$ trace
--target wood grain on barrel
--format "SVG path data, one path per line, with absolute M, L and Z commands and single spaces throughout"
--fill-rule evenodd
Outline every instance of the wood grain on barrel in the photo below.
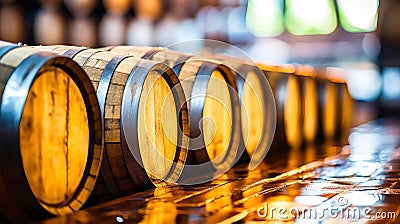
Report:
M 129 166 L 124 159 L 124 152 L 122 147 L 121 128 L 121 108 L 123 91 L 132 68 L 138 61 L 138 59 L 130 58 L 122 61 L 112 75 L 110 84 L 108 88 L 104 111 L 106 152 L 108 157 L 108 161 L 111 165 L 110 167 L 115 181 L 123 194 L 126 194 L 133 191 L 136 191 L 135 186 L 135 180 L 132 180 L 127 166 Z M 98 73 L 102 72 L 102 70 L 107 64 L 109 62 L 103 59 L 105 55 L 110 55 L 106 52 L 100 52 L 91 57 L 84 66 L 88 73 L 95 73 L 92 69 L 99 69 Z M 146 182 L 146 179 L 140 179 L 136 182 Z M 92 79 L 94 85 L 97 85 L 96 80 Z M 100 57 L 96 59 L 96 55 Z
M 208 155 L 214 164 L 222 164 L 224 161 L 224 155 L 229 154 L 229 147 L 232 133 L 232 106 L 230 98 L 229 88 L 220 71 L 215 70 L 211 75 L 208 85 L 206 98 L 204 103 L 202 124 L 204 140 Z
M 174 161 L 176 145 L 177 145 L 177 123 L 178 123 L 174 100 L 168 83 L 157 73 L 153 72 L 148 75 L 142 88 L 141 98 L 139 106 L 139 117 L 145 118 L 139 120 L 138 132 L 139 134 L 139 147 L 144 165 L 152 178 L 159 179 L 165 178 L 171 168 Z
M 6 137 L 2 136 L 2 142 L 6 142 L 7 149 L 0 147 L 2 156 L 7 155 L 12 163 L 8 164 L 3 161 L 1 170 L 4 183 L 8 189 L 2 188 L 0 195 L 14 201 L 15 205 L 10 205 L 12 210 L 21 210 L 23 214 L 6 218 L 12 221 L 27 221 L 25 215 L 35 218 L 52 214 L 64 214 L 79 210 L 85 202 L 93 189 L 100 167 L 102 155 L 102 132 L 99 105 L 90 81 L 82 69 L 70 59 L 29 47 L 17 47 L 3 55 L 0 60 L 0 68 L 4 79 L 0 85 L 2 87 L 1 122 L 7 132 Z M 5 211 L 2 204 L 1 213 Z M 0 43 L 3 46 L 8 44 Z M 13 171 L 9 172 L 10 167 Z
M 22 157 L 25 170 L 29 183 L 33 192 L 38 199 L 44 203 L 56 205 L 71 199 L 81 181 L 87 160 L 89 143 L 88 119 L 84 101 L 78 88 L 71 78 L 61 69 L 52 67 L 42 73 L 33 84 L 28 95 L 20 126 L 20 141 L 22 152 Z

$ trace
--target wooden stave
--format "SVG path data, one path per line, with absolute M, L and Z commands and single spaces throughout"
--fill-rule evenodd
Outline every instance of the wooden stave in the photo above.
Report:
M 31 191 L 22 167 L 21 154 L 18 159 L 15 154 L 13 161 L 17 161 L 14 165 L 13 172 L 21 172 L 16 176 L 18 184 L 14 183 L 15 175 L 4 174 L 5 170 L 11 165 L 1 162 L 3 178 L 13 183 L 7 191 L 13 196 L 9 199 L 17 198 L 16 203 L 22 208 L 15 210 L 23 211 L 27 214 L 13 214 L 15 215 L 4 214 L 9 220 L 20 221 L 25 221 L 42 219 L 57 214 L 65 214 L 79 209 L 87 199 L 92 190 L 99 171 L 102 154 L 102 132 L 99 105 L 92 86 L 86 75 L 78 65 L 68 58 L 49 53 L 39 52 L 26 57 L 18 65 L 14 70 L 10 70 L 10 78 L 6 83 L 19 81 L 24 82 L 21 87 L 25 90 L 26 95 L 21 98 L 26 98 L 30 87 L 41 70 L 48 66 L 58 66 L 66 70 L 81 92 L 89 95 L 82 95 L 87 109 L 90 133 L 88 159 L 84 170 L 83 177 L 71 199 L 59 205 L 46 205 L 38 201 Z M 1 109 L 3 115 L 0 121 L 4 126 L 8 117 L 10 127 L 8 135 L 9 138 L 11 133 L 18 133 L 19 129 L 19 122 L 13 119 L 20 118 L 24 107 L 25 101 L 20 99 L 14 99 L 12 103 L 16 106 L 13 111 Z M 13 145 L 13 138 L 8 139 L 4 135 L 0 136 L 2 143 L 9 144 L 19 153 L 19 138 Z M 6 55 L 9 51 L 3 49 L 16 49 L 15 44 L 14 47 L 7 46 L 1 48 L 2 56 Z M 5 92 L 1 95 L 2 99 L 9 97 L 5 86 Z M 17 76 L 23 74 L 22 80 L 18 80 Z
M 144 186 L 140 187 L 139 186 L 135 186 L 135 182 L 129 178 L 129 172 L 126 173 L 126 177 L 122 180 L 119 181 L 119 185 L 117 179 L 114 175 L 112 170 L 113 164 L 112 166 L 108 155 L 112 152 L 109 152 L 114 144 L 109 144 L 105 139 L 105 154 L 104 161 L 101 172 L 104 183 L 109 191 L 110 195 L 107 199 L 117 198 L 135 192 L 135 190 L 123 190 L 127 187 L 121 187 L 122 183 L 125 183 L 134 187 L 143 188 L 147 188 L 151 186 L 150 181 L 146 176 L 142 174 L 141 177 L 145 179 L 142 181 Z M 124 58 L 115 58 L 117 57 L 111 59 L 110 63 L 105 64 L 97 85 L 96 90 L 97 94 L 101 107 L 102 114 L 102 118 L 104 122 L 104 127 L 107 131 L 107 126 L 105 116 L 106 100 L 112 77 L 114 72 L 116 68 L 123 59 Z M 81 66 L 85 67 L 86 62 L 95 54 L 102 51 L 92 50 L 92 52 L 88 58 L 82 62 Z M 122 147 L 122 141 L 119 148 L 121 151 L 120 157 L 124 158 L 125 153 Z M 92 79 L 92 83 L 95 83 L 94 79 Z M 105 68 L 111 66 L 111 68 Z
M 170 172 L 176 176 L 167 175 L 173 179 L 169 179 L 162 181 L 149 178 L 141 166 L 135 162 L 131 160 L 132 162 L 127 169 L 130 174 L 130 178 L 132 181 L 132 188 L 137 189 L 126 192 L 119 192 L 114 190 L 114 194 L 108 196 L 100 195 L 95 195 L 99 200 L 93 199 L 90 204 L 93 205 L 99 202 L 105 201 L 142 190 L 157 186 L 162 186 L 167 184 L 167 182 L 174 182 L 178 175 L 175 169 L 171 169 Z M 163 76 L 170 86 L 174 86 L 178 91 L 174 91 L 174 100 L 179 103 L 175 105 L 183 108 L 178 108 L 179 110 L 180 129 L 183 130 L 184 135 L 187 135 L 187 110 L 185 100 L 181 93 L 177 93 L 180 91 L 182 92 L 180 84 L 178 85 L 179 80 L 174 78 L 176 76 L 170 68 L 163 64 L 137 59 L 144 63 L 148 63 L 152 63 L 149 70 L 155 70 L 164 71 Z M 87 61 L 83 58 L 77 59 L 82 52 L 87 51 L 87 60 L 93 55 L 100 52 L 105 52 L 109 48 L 91 49 L 79 47 L 63 46 L 59 46 L 56 48 L 49 46 L 47 48 L 61 54 L 66 54 L 71 57 L 84 67 Z M 101 173 L 102 173 L 101 177 L 98 182 L 95 190 L 100 189 L 97 191 L 105 193 L 102 184 L 107 185 L 106 189 L 119 189 L 116 185 L 110 168 L 112 165 L 108 164 L 107 154 L 107 150 L 105 150 Z M 107 92 L 107 87 L 100 88 L 101 85 L 107 86 L 110 76 L 106 77 L 102 74 L 98 84 L 97 93 L 100 103 L 103 107 L 102 111 L 104 111 L 105 100 Z M 129 154 L 129 148 L 126 144 L 126 142 L 122 142 L 121 147 L 125 159 L 133 156 Z M 185 147 L 185 141 L 183 135 L 178 135 L 178 142 L 184 146 L 179 148 L 180 151 Z M 114 54 L 116 60 L 118 59 L 123 60 L 127 58 L 136 58 L 132 55 L 128 55 L 122 56 Z M 130 76 L 134 76 L 135 71 L 133 69 Z M 120 62 L 114 61 L 113 64 L 116 65 Z M 183 154 L 176 154 L 181 156 L 186 153 L 184 151 Z M 145 65 L 149 68 L 149 64 Z M 139 154 L 137 158 L 141 158 Z
M 189 75 L 197 78 L 197 74 L 203 75 L 206 77 L 210 77 L 213 70 L 218 69 L 223 71 L 225 81 L 231 86 L 235 93 L 230 93 L 233 106 L 232 115 L 236 121 L 240 121 L 239 99 L 237 96 L 237 87 L 235 79 L 230 68 L 218 62 L 204 59 L 200 57 L 196 57 L 191 55 L 169 50 L 169 49 L 157 47 L 144 47 L 122 46 L 117 46 L 110 49 L 111 52 L 126 55 L 131 55 L 164 63 L 172 67 L 181 80 L 183 74 L 187 78 L 187 74 L 183 73 L 182 70 L 188 64 L 187 62 L 191 60 L 204 61 L 203 65 L 199 66 L 197 72 Z M 205 102 L 196 103 L 196 107 L 189 106 L 189 113 L 190 139 L 198 137 L 201 132 L 196 128 L 202 117 L 202 107 Z M 235 163 L 242 158 L 236 155 L 242 155 L 244 150 L 243 144 L 240 136 L 236 133 L 240 133 L 240 124 L 235 124 L 233 127 L 232 138 L 229 148 L 236 144 L 239 150 L 235 156 L 229 160 L 226 164 Z M 199 150 L 190 150 L 188 156 L 187 164 L 190 165 L 205 164 L 210 161 L 210 159 L 205 149 Z M 207 86 L 203 83 L 194 81 L 192 88 L 190 91 L 190 95 L 206 94 Z M 203 175 L 203 173 L 189 167 L 184 168 L 185 175 L 182 176 L 190 176 Z M 215 172 L 224 169 L 224 165 L 220 166 L 216 164 L 212 164 L 212 166 L 205 168 L 206 172 Z M 190 148 L 200 148 L 205 142 L 190 141 Z M 189 184 L 190 180 L 183 180 L 184 184 Z M 200 135 L 199 139 L 203 139 Z M 225 154 L 229 157 L 229 154 Z

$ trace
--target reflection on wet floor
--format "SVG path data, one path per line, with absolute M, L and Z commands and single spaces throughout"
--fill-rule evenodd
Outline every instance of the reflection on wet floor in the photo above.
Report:
M 210 183 L 192 186 L 163 187 L 142 192 L 122 198 L 66 216 L 45 221 L 49 223 L 93 222 L 116 223 L 213 223 L 252 222 L 292 223 L 400 223 L 400 121 L 390 120 L 380 120 L 356 127 L 349 136 L 350 146 L 342 147 L 324 146 L 293 150 L 271 150 L 266 161 L 253 171 L 247 171 L 245 167 L 237 167 Z

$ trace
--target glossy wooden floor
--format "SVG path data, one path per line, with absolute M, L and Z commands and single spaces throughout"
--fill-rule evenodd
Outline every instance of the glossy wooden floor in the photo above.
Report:
M 379 120 L 355 128 L 349 137 L 350 147 L 320 146 L 297 150 L 270 151 L 267 160 L 255 170 L 247 172 L 245 167 L 237 167 L 211 183 L 194 186 L 182 186 L 159 188 L 142 192 L 81 211 L 71 215 L 48 220 L 44 223 L 141 223 L 251 223 L 255 222 L 292 223 L 400 223 L 400 121 L 390 120 Z

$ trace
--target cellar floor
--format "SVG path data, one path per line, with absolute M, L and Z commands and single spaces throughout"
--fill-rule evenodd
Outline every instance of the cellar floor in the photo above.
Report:
M 349 137 L 350 146 L 336 147 L 330 145 L 312 146 L 297 150 L 270 150 L 265 162 L 253 171 L 246 171 L 246 167 L 237 167 L 210 183 L 193 186 L 162 187 L 138 193 L 77 212 L 73 214 L 44 221 L 46 223 L 72 223 L 76 222 L 111 223 L 123 222 L 128 223 L 213 223 L 252 222 L 319 223 L 400 223 L 400 120 L 384 119 L 368 123 L 354 128 Z

